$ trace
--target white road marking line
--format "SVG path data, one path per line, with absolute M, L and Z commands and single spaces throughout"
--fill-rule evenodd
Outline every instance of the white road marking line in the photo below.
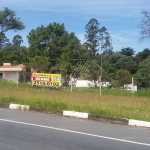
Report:
M 79 134 L 84 135 L 95 137 L 106 139 L 117 141 L 129 143 L 135 144 L 139 145 L 148 146 L 150 147 L 150 144 L 137 142 L 133 141 L 126 140 L 115 138 L 103 136 L 92 134 L 81 132 L 70 130 L 58 128 L 47 126 L 35 124 L 23 122 L 21 122 L 10 120 L 4 119 L 0 119 L 0 121 L 6 122 L 10 122 L 13 123 L 26 125 L 38 127 L 50 129 L 62 131 L 67 132 Z

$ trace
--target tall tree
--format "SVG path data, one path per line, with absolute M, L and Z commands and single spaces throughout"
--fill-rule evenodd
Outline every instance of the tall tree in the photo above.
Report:
M 140 36 L 139 40 L 142 41 L 146 39 L 150 39 L 150 12 L 145 10 L 141 10 L 143 11 L 141 13 L 143 17 L 141 22 L 139 26 L 140 32 Z
M 1 10 L 0 13 L 0 60 L 6 61 L 7 60 L 11 60 L 12 63 L 13 59 L 11 58 L 16 58 L 13 53 L 11 55 L 10 52 L 13 48 L 9 41 L 10 40 L 6 37 L 5 32 L 9 31 L 10 30 L 16 31 L 19 30 L 23 30 L 25 27 L 22 21 L 20 21 L 20 18 L 17 18 L 16 13 L 12 10 L 6 7 L 5 6 L 4 10 Z M 9 52 L 9 56 L 7 55 L 8 56 L 4 55 L 6 56 L 3 55 L 7 53 L 6 51 L 8 50 Z M 3 62 L 1 61 L 0 61 L 1 64 Z
M 14 46 L 20 47 L 22 42 L 23 42 L 23 40 L 21 36 L 19 35 L 15 35 L 13 38 L 12 42 Z
M 89 47 L 91 50 L 93 57 L 94 59 L 96 55 L 96 54 L 99 49 L 100 42 L 99 39 L 99 29 L 100 31 L 99 25 L 100 25 L 98 21 L 94 18 L 91 18 L 93 19 L 89 19 L 91 20 L 86 24 L 85 29 L 86 34 L 85 37 L 87 41 L 88 44 L 89 42 Z
M 101 51 L 102 49 L 103 56 L 107 57 L 111 55 L 113 53 L 112 49 L 113 50 L 112 44 L 112 40 L 110 36 L 110 35 L 104 25 L 100 30 L 99 32 L 101 47 Z
M 85 37 L 87 41 L 87 42 L 89 45 L 89 49 L 91 50 L 93 57 L 94 60 L 96 55 L 100 49 L 103 51 L 103 55 L 108 56 L 112 54 L 112 47 L 111 38 L 107 30 L 104 26 L 101 29 L 100 27 L 100 23 L 96 20 L 98 19 L 93 18 L 91 19 L 90 20 L 85 27 L 85 33 L 86 31 Z

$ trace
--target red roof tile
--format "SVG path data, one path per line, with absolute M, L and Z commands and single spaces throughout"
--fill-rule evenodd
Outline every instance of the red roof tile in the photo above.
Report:
M 0 68 L 25 68 L 25 66 L 26 65 L 20 64 L 17 66 L 6 65 L 4 66 L 0 66 Z

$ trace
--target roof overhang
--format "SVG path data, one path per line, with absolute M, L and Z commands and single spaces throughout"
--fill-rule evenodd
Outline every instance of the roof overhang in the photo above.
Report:
M 5 72 L 14 71 L 18 72 L 16 71 L 23 71 L 23 68 L 0 68 L 0 72 Z

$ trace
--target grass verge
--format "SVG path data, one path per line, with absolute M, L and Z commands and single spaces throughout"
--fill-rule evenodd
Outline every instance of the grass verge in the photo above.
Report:
M 134 119 L 149 121 L 150 121 L 150 98 L 148 97 L 136 97 L 138 96 L 133 97 L 127 94 L 127 96 L 117 95 L 112 94 L 102 95 L 101 96 L 97 93 L 83 92 L 74 92 L 57 90 L 41 89 L 34 88 L 24 87 L 19 86 L 18 88 L 14 86 L 0 86 L 0 102 L 12 103 L 16 103 L 20 104 L 29 105 L 35 108 L 40 108 L 47 112 L 54 109 L 59 110 L 67 110 L 85 112 L 93 114 L 101 115 L 105 115 L 113 117 L 123 118 Z

